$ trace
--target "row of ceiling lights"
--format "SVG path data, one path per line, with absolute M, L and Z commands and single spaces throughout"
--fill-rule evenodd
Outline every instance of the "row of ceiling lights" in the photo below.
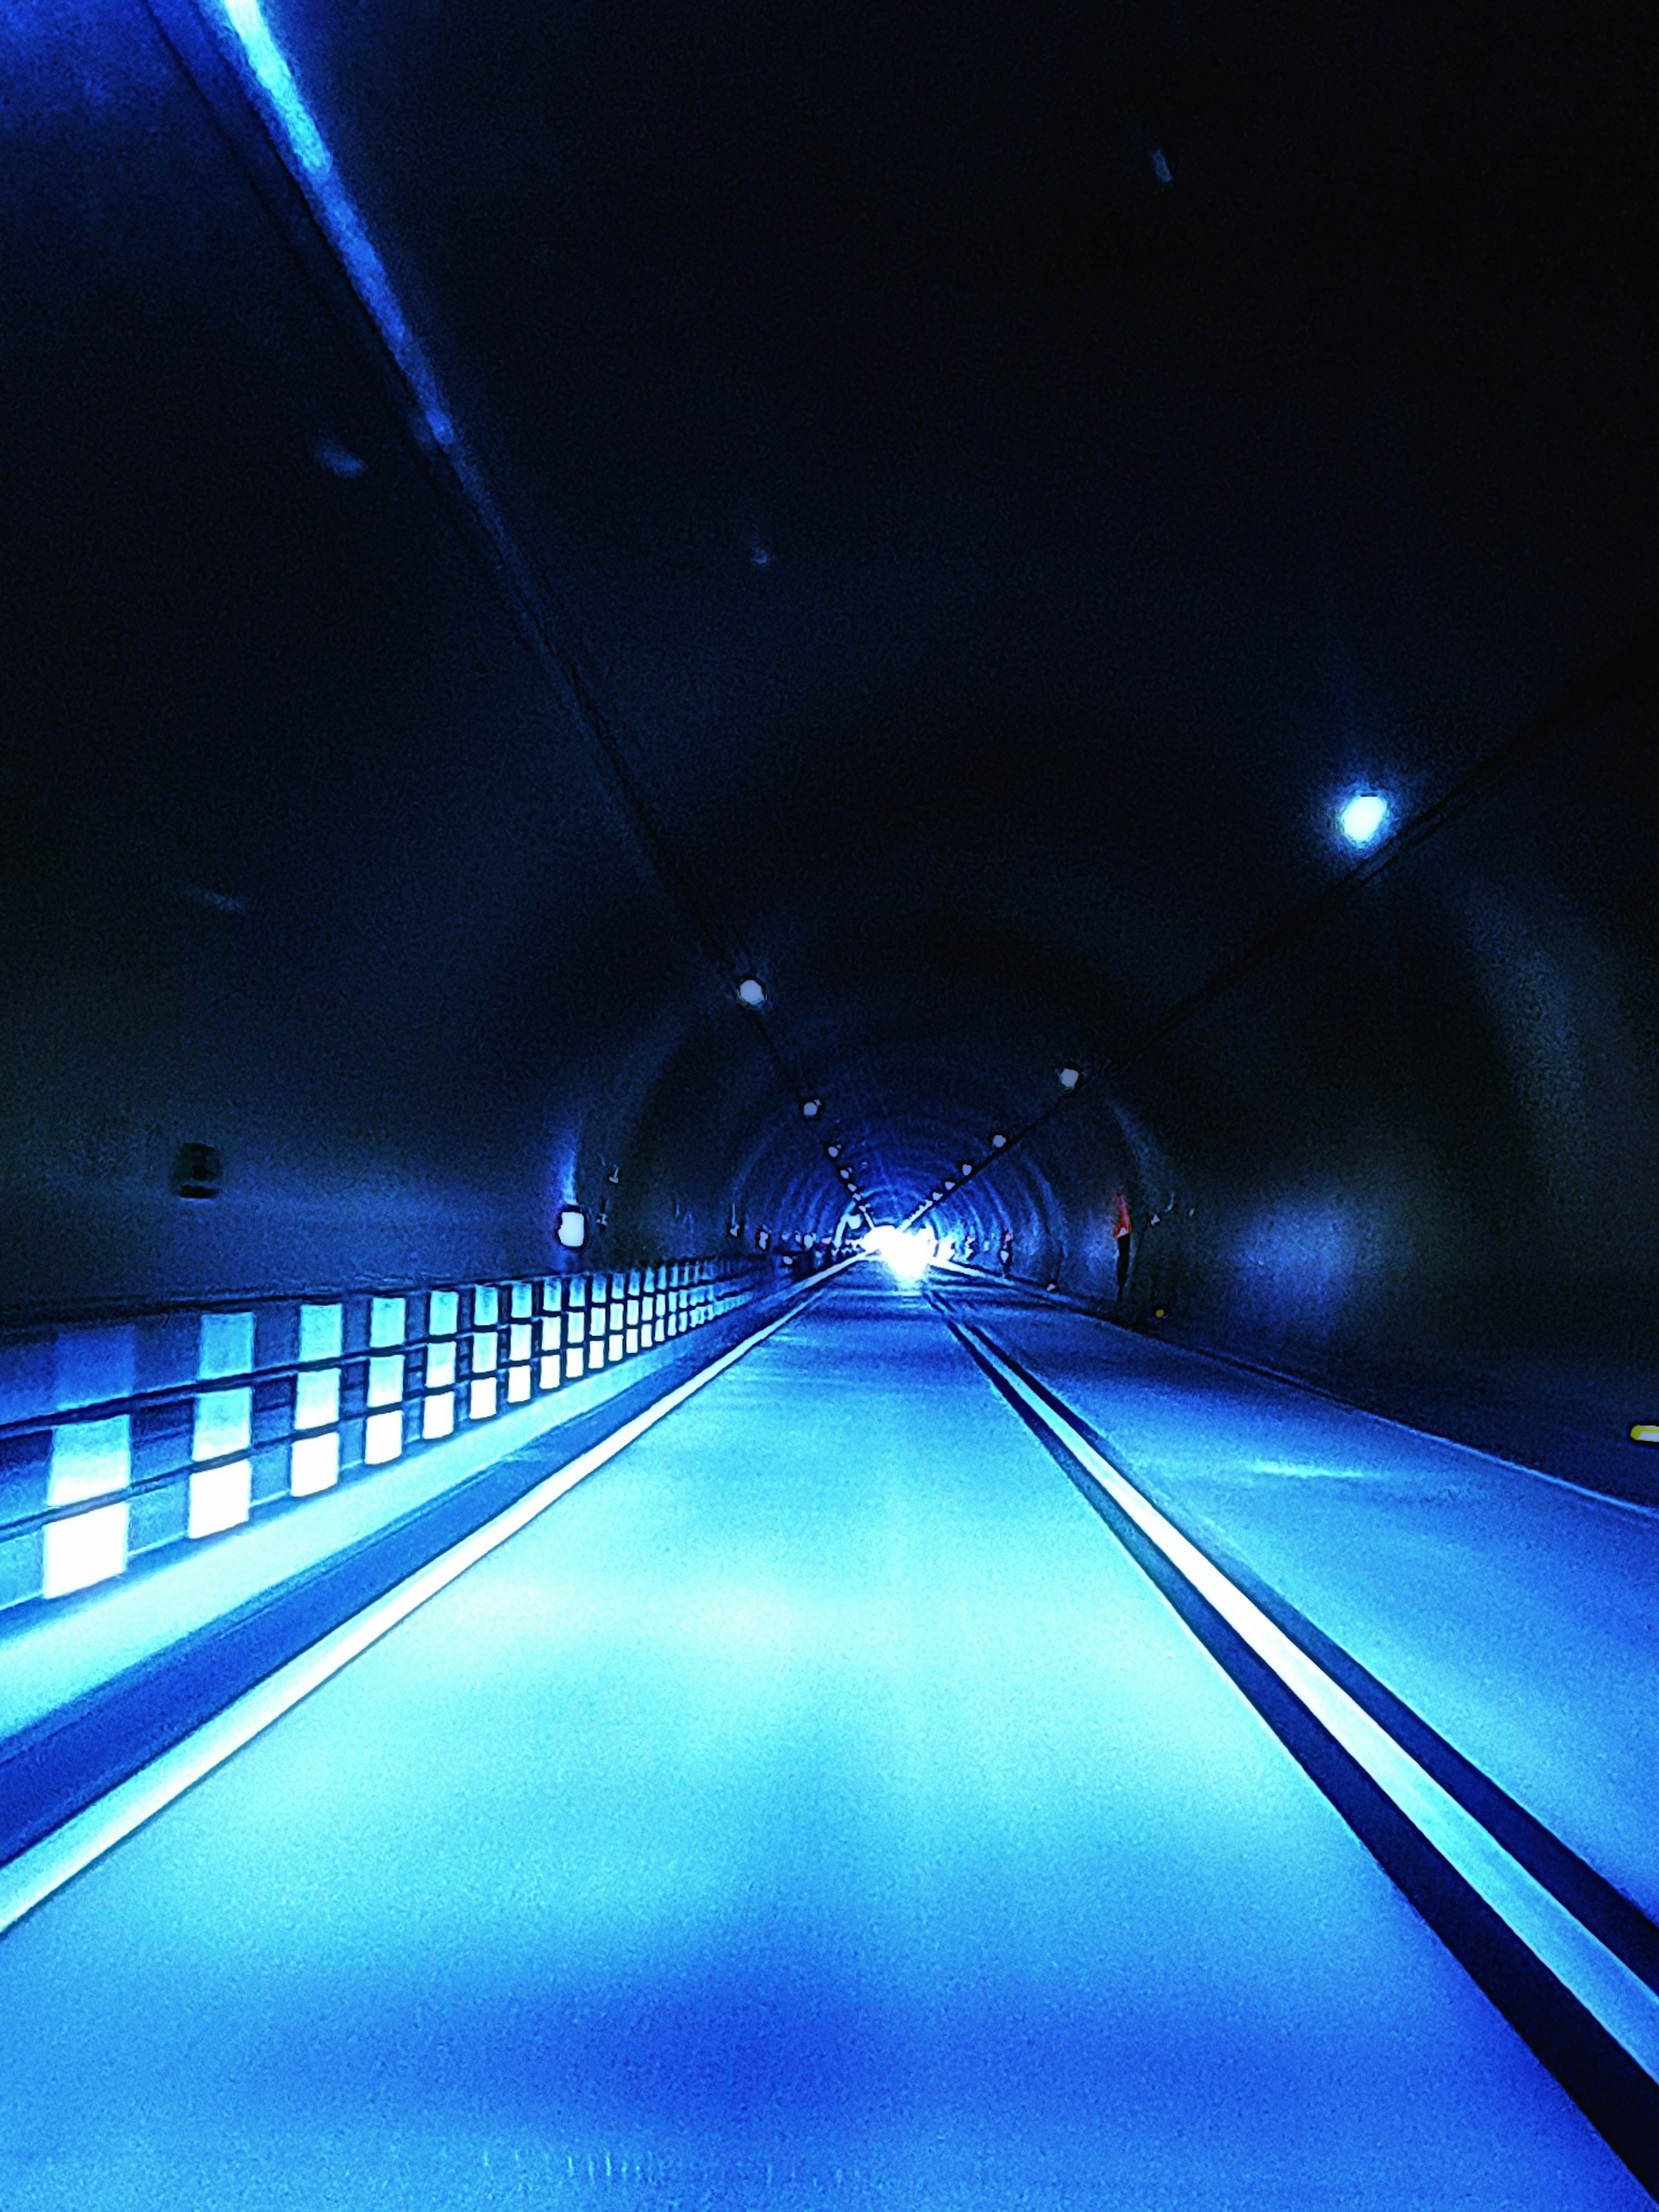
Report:
M 757 1012 L 767 1004 L 766 989 L 759 978 L 751 975 L 740 979 L 735 989 L 739 1004 Z M 867 1219 L 872 1218 L 864 1194 L 848 1166 L 838 1165 L 836 1172 Z M 811 1096 L 800 1101 L 800 1112 L 806 1121 L 816 1120 L 823 1110 L 822 1098 Z M 831 1162 L 839 1161 L 842 1147 L 839 1143 L 825 1145 L 825 1151 Z
M 735 994 L 744 1006 L 757 1010 L 767 1003 L 765 988 L 758 978 L 751 975 L 740 980 Z M 836 1171 L 868 1216 L 868 1206 L 850 1168 L 840 1164 Z M 1082 1080 L 1082 1071 L 1067 1065 L 1056 1071 L 1058 1081 L 1063 1090 L 1073 1091 Z M 823 1110 L 823 1099 L 815 1096 L 801 1099 L 799 1109 L 805 1120 L 817 1119 Z M 993 1152 L 1003 1150 L 1009 1141 L 1006 1133 L 998 1130 L 988 1139 Z M 930 1194 L 929 1203 L 933 1203 L 957 1187 L 955 1179 L 950 1179 Z M 839 1163 L 842 1146 L 839 1142 L 826 1142 L 824 1149 L 830 1161 Z M 960 1170 L 964 1180 L 975 1172 L 975 1163 L 963 1162 Z
M 1393 810 L 1388 799 L 1380 793 L 1362 790 L 1351 795 L 1336 811 L 1336 824 L 1346 842 L 1358 848 L 1368 848 L 1376 843 L 1391 820 Z M 1068 1065 L 1055 1071 L 1061 1090 L 1073 1092 L 1083 1080 L 1083 1070 Z M 957 1187 L 957 1178 L 946 1178 L 927 1195 L 924 1206 L 934 1206 Z M 977 1166 L 988 1164 L 963 1161 L 960 1168 L 960 1180 L 970 1179 Z M 1007 1136 L 999 1132 L 989 1141 L 994 1152 L 1006 1147 Z
M 1352 794 L 1338 811 L 1337 824 L 1346 842 L 1361 849 L 1375 843 L 1388 824 L 1393 812 L 1387 797 L 1376 792 L 1362 791 Z M 757 976 L 744 977 L 737 986 L 737 998 L 744 1006 L 757 1010 L 766 1004 L 766 991 Z M 1083 1071 L 1068 1064 L 1055 1071 L 1061 1090 L 1074 1092 L 1083 1080 Z M 842 1164 L 836 1172 L 868 1216 L 868 1207 L 850 1170 Z M 811 1121 L 820 1115 L 823 1103 L 818 1097 L 809 1097 L 799 1102 L 802 1117 Z M 947 1178 L 930 1194 L 926 1204 L 935 1204 L 957 1187 L 957 1178 Z M 1006 1133 L 998 1131 L 989 1139 L 992 1152 L 1000 1152 L 1008 1143 Z M 983 1162 L 963 1161 L 960 1167 L 960 1179 L 968 1180 Z M 826 1156 L 833 1162 L 839 1162 L 842 1146 L 838 1142 L 825 1145 Z
M 959 1176 L 945 1179 L 940 1185 L 930 1192 L 923 1204 L 932 1206 L 957 1188 L 958 1182 L 970 1179 L 977 1169 L 990 1164 L 988 1157 L 977 1162 L 966 1159 L 960 1164 Z M 1074 1091 L 1083 1079 L 1083 1071 L 1068 1065 L 1056 1070 L 1057 1079 L 1063 1091 Z M 1009 1140 L 1006 1133 L 997 1131 L 991 1134 L 988 1141 L 991 1155 L 1006 1149 Z
M 970 1160 L 961 1162 L 958 1177 L 948 1178 L 929 1194 L 927 1204 L 935 1203 L 957 1188 L 958 1181 L 970 1179 L 978 1168 L 989 1164 L 988 1157 L 977 1162 Z M 1083 1071 L 1068 1065 L 1056 1070 L 1057 1081 L 1064 1091 L 1073 1091 L 1083 1080 Z M 990 1153 L 994 1154 L 1006 1148 L 1009 1141 L 1007 1134 L 1000 1130 L 991 1133 L 988 1141 Z

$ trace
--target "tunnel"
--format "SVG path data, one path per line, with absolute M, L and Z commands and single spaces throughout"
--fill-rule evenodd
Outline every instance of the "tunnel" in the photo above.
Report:
M 1659 873 L 1654 861 L 1659 40 L 1650 10 L 1178 1 L 397 6 L 383 0 L 12 0 L 0 25 L 4 483 L 0 775 L 0 2198 L 11 2212 L 1579 2212 L 1659 2197 Z

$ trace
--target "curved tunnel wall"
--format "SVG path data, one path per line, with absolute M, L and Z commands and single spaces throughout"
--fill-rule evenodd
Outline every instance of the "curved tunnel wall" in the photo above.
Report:
M 1659 1401 L 1652 1317 L 1659 1299 L 1659 896 L 1644 849 L 1652 702 L 1634 699 L 1364 887 L 1310 938 L 1275 958 L 1127 1071 L 1036 1134 L 1030 1167 L 1015 1156 L 938 1209 L 939 1224 L 987 1243 L 1012 1216 L 1018 1273 L 1060 1285 L 1119 1320 L 1269 1365 L 1457 1434 L 1647 1495 L 1652 1480 L 1626 1431 Z M 1119 1297 L 1113 1214 L 1121 1188 L 1133 1224 L 1131 1272 Z M 1125 1127 L 1157 1133 L 1126 1146 Z

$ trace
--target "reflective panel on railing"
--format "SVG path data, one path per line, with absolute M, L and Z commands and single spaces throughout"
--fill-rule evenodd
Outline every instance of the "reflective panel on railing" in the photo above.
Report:
M 131 1418 L 125 1413 L 103 1419 L 76 1422 L 57 1430 L 52 1436 L 47 1504 L 69 1505 L 126 1488 L 131 1472 Z M 122 1572 L 126 1562 L 129 1507 L 125 1501 L 46 1524 L 43 1583 L 46 1596 L 64 1595 Z
M 400 1457 L 404 1448 L 404 1354 L 387 1348 L 404 1345 L 408 1302 L 402 1297 L 374 1296 L 370 1302 L 369 1340 L 372 1350 L 367 1376 L 367 1405 L 370 1410 L 365 1424 L 363 1455 L 365 1465 L 383 1464 Z M 396 1411 L 374 1410 L 392 1407 Z
M 338 1360 L 343 1349 L 343 1309 L 341 1304 L 302 1304 L 299 1310 L 298 1358 L 303 1367 L 296 1378 L 294 1426 L 296 1430 L 327 1431 L 296 1438 L 291 1449 L 290 1491 L 294 1496 L 312 1495 L 333 1486 L 339 1474 L 340 1372 L 337 1367 L 306 1369 L 302 1363 Z
M 528 1400 L 532 1394 L 533 1380 L 530 1362 L 532 1355 L 532 1327 L 528 1322 L 514 1322 L 509 1330 L 507 1397 L 512 1403 Z
M 720 1260 L 397 1293 L 362 1291 L 299 1301 L 272 1299 L 231 1311 L 160 1310 L 129 1320 L 43 1323 L 0 1337 L 0 1607 L 86 1589 L 121 1574 L 134 1556 L 234 1531 L 281 1497 L 309 1498 L 500 1412 L 636 1356 L 723 1315 L 775 1279 L 760 1262 Z
M 251 1459 L 238 1456 L 229 1463 L 196 1468 L 190 1475 L 186 1531 L 192 1539 L 219 1533 L 248 1520 L 252 1508 L 252 1468 Z M 249 1450 L 252 1435 L 252 1389 L 247 1385 L 204 1392 L 195 1399 L 191 1453 L 192 1462 L 223 1462 Z M 249 1375 L 254 1364 L 255 1316 L 251 1310 L 230 1313 L 210 1312 L 201 1315 L 198 1374 L 202 1380 Z

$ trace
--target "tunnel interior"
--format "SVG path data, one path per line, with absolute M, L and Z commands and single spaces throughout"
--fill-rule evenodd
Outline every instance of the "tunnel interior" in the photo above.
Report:
M 1651 37 L 1639 10 L 1571 17 L 1122 10 L 590 10 L 535 25 L 505 6 L 412 24 L 392 9 L 39 1 L 10 12 L 7 517 L 5 1284 L 11 1317 L 559 1267 L 559 1209 L 584 1210 L 590 1260 L 623 1264 L 838 1236 L 914 1216 L 1119 1319 L 1373 1395 L 1550 1398 L 1565 1426 L 1614 1435 L 1651 1381 L 1656 933 L 1648 836 L 1653 546 Z M 1376 851 L 1345 840 L 1340 810 L 1364 792 L 1389 809 Z
M 1659 46 L 1651 9 L 1177 1 L 393 6 L 391 0 L 12 0 L 0 21 L 0 2194 L 20 2212 L 462 2212 L 507 2203 L 623 2212 L 1244 2212 L 1244 2207 L 1632 2212 L 1659 2194 L 1659 872 L 1653 867 Z

